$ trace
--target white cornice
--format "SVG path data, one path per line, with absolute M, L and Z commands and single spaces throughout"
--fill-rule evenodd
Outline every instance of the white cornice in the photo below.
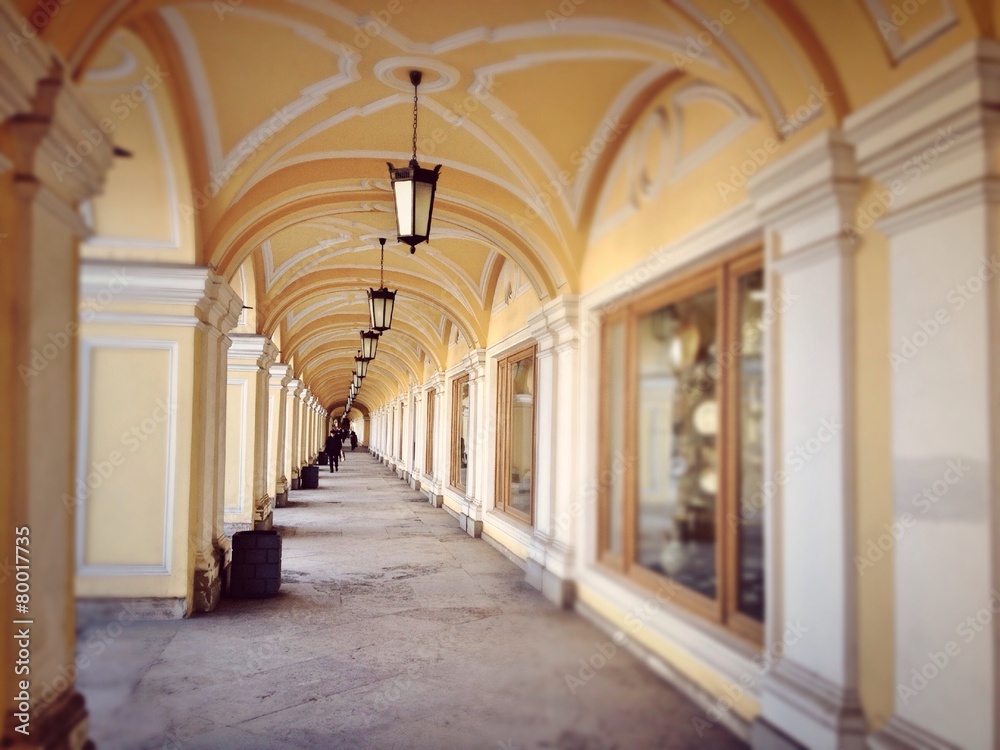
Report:
M 2 2 L 0 6 L 0 36 L 5 41 L 0 47 L 0 122 L 18 114 L 29 113 L 39 80 L 46 76 L 51 66 L 52 56 L 47 47 L 39 41 L 37 34 L 29 38 L 23 30 L 35 30 L 22 15 L 14 8 L 12 3 Z

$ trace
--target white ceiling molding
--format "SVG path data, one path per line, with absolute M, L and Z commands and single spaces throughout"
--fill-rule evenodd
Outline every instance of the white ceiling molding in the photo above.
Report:
M 899 28 L 892 18 L 894 6 L 889 6 L 882 0 L 864 0 L 864 4 L 878 31 L 890 51 L 894 63 L 898 63 L 930 44 L 951 28 L 960 22 L 949 0 L 941 0 L 941 14 L 930 24 L 926 26 L 919 32 L 904 40 L 899 33 Z M 922 2 L 919 7 L 924 7 Z
M 746 53 L 728 34 L 722 34 L 717 39 L 718 43 L 735 59 L 739 68 L 750 80 L 755 88 L 759 93 L 774 123 L 784 118 L 785 114 L 777 97 L 767 80 L 760 72 Z M 691 0 L 672 0 L 673 4 L 682 10 L 698 23 L 699 27 L 711 21 Z M 752 2 L 748 10 L 766 25 L 773 28 L 767 21 L 766 14 L 758 10 Z M 806 78 L 804 84 L 815 83 Z M 780 38 L 776 43 L 781 44 Z
M 734 95 L 715 86 L 700 82 L 696 82 L 682 88 L 671 98 L 670 105 L 673 111 L 673 116 L 676 160 L 670 178 L 670 183 L 674 184 L 687 175 L 695 171 L 714 155 L 757 123 L 759 119 L 747 106 Z M 730 122 L 687 154 L 681 152 L 682 139 L 686 126 L 683 116 L 683 106 L 698 102 L 709 102 L 724 108 L 731 116 Z

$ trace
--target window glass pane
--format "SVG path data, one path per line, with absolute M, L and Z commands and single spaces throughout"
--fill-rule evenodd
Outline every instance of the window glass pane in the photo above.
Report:
M 718 482 L 716 439 L 720 424 L 715 377 L 719 374 L 715 363 L 717 320 L 717 291 L 712 289 L 647 314 L 638 320 L 638 390 L 637 563 L 713 599 L 717 595 L 716 544 L 716 501 Z
M 531 498 L 533 431 L 534 356 L 515 361 L 511 366 L 508 382 L 510 390 L 509 441 L 509 506 L 529 516 L 531 512 Z
M 461 487 L 467 487 L 468 471 L 468 447 L 470 416 L 470 387 L 468 382 L 464 382 L 460 387 L 460 410 L 459 414 L 460 446 L 459 482 Z
M 759 270 L 740 278 L 738 303 L 740 345 L 738 407 L 739 413 L 739 474 L 740 520 L 737 539 L 739 572 L 738 591 L 738 611 L 763 622 L 765 593 L 763 542 L 763 439 L 763 330 L 761 323 L 764 306 L 763 272 Z
M 604 358 L 605 375 L 602 387 L 605 395 L 607 414 L 606 424 L 604 473 L 601 478 L 604 488 L 607 517 L 607 551 L 619 555 L 623 555 L 624 489 L 624 473 L 627 463 L 624 459 L 624 394 L 625 324 L 621 321 L 608 326 Z
M 426 431 L 425 444 L 425 460 L 424 469 L 425 473 L 429 475 L 433 474 L 433 447 L 434 425 L 436 393 L 433 391 L 428 391 L 427 396 Z

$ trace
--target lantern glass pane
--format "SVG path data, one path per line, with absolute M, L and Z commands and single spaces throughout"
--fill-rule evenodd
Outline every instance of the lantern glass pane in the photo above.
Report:
M 431 211 L 435 187 L 434 183 L 416 182 L 416 191 L 414 203 L 413 230 L 412 235 L 416 237 L 425 238 L 429 236 L 429 227 L 431 219 Z
M 413 206 L 414 202 L 413 189 L 413 180 L 398 180 L 393 183 L 396 210 L 397 230 L 399 236 L 411 236 L 413 229 Z

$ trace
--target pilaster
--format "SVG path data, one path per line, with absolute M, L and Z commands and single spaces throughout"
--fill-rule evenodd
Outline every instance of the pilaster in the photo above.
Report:
M 766 232 L 767 310 L 783 311 L 764 335 L 769 381 L 766 399 L 770 442 L 765 449 L 765 476 L 776 477 L 777 490 L 764 501 L 768 606 L 766 614 L 765 653 L 783 655 L 761 681 L 761 712 L 755 732 L 755 746 L 769 747 L 774 726 L 800 745 L 818 750 L 860 750 L 864 745 L 865 727 L 857 693 L 857 580 L 852 560 L 855 546 L 853 384 L 853 246 L 846 230 L 860 190 L 852 148 L 837 132 L 828 131 L 759 173 L 747 187 Z M 786 625 L 800 624 L 809 634 L 786 648 L 780 641 Z M 827 440 L 809 462 L 789 460 L 820 439 Z
M 76 210 L 79 203 L 98 193 L 111 162 L 111 148 L 106 142 L 81 159 L 76 175 L 61 182 L 51 168 L 52 155 L 77 144 L 79 133 L 98 124 L 71 83 L 64 79 L 50 52 L 36 38 L 16 47 L 6 43 L 0 51 L 0 123 L 9 136 L 4 142 L 11 150 L 0 155 L 0 221 L 8 234 L 0 258 L 0 291 L 6 306 L 0 325 L 0 338 L 6 355 L 0 407 L 5 427 L 0 442 L 0 472 L 8 483 L 0 507 L 0 528 L 30 527 L 33 591 L 46 593 L 31 599 L 32 642 L 43 646 L 33 651 L 31 723 L 34 737 L 44 737 L 50 745 L 87 742 L 86 712 L 71 680 L 64 680 L 60 669 L 74 658 L 73 552 L 76 509 L 74 495 L 76 392 L 77 276 L 78 246 L 88 233 Z M 0 6 L 0 37 L 21 39 L 23 19 L 9 2 Z M 9 618 L 0 627 L 0 664 L 13 664 L 14 629 Z M 5 702 L 1 744 L 13 743 L 22 736 L 14 732 L 13 703 Z M 0 686 L 7 697 L 18 694 L 12 669 L 0 676 Z M 58 678 L 65 688 L 46 702 L 41 700 L 42 688 Z M 14 601 L 14 576 L 7 576 L 0 586 L 5 601 Z
M 468 484 L 466 490 L 466 498 L 468 505 L 465 513 L 460 515 L 459 524 L 469 535 L 477 538 L 482 535 L 483 521 L 483 497 L 489 474 L 486 459 L 491 445 L 495 443 L 495 411 L 487 408 L 487 396 L 486 369 L 487 357 L 485 349 L 475 349 L 468 354 L 466 360 L 466 369 L 469 374 L 470 400 L 471 411 L 469 432 L 471 438 L 467 447 L 468 457 Z
M 845 120 L 845 133 L 855 145 L 860 168 L 879 182 L 878 203 L 863 208 L 889 244 L 889 282 L 893 544 L 882 564 L 894 565 L 894 714 L 869 743 L 877 749 L 995 747 L 1000 743 L 1000 477 L 997 467 L 1000 429 L 1000 188 L 996 156 L 1000 142 L 1000 42 L 981 40 L 968 44 Z

